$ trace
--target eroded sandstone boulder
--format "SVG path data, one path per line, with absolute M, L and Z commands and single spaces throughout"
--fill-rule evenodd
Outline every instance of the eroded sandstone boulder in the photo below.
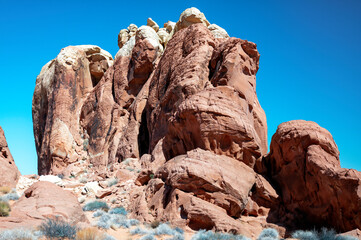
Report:
M 344 169 L 340 167 L 339 154 L 338 148 L 329 132 L 315 123 L 301 120 L 282 123 L 278 128 L 276 132 L 272 138 L 270 152 L 265 160 L 265 164 L 268 174 L 275 183 L 279 186 L 280 194 L 289 217 L 288 222 L 290 225 L 294 224 L 307 227 L 314 226 L 326 226 L 331 227 L 340 232 L 350 231 L 356 228 L 361 228 L 361 172 L 351 169 Z
M 21 174 L 20 173 L 10 152 L 4 133 L 3 129 L 0 127 L 0 186 L 2 186 L 11 187 L 11 188 L 15 187 L 18 181 Z
M 81 208 L 76 197 L 70 191 L 66 191 L 52 183 L 45 181 L 34 183 L 31 187 L 27 189 L 18 201 L 12 206 L 12 210 L 9 217 L 4 218 L 0 218 L 0 228 L 13 229 L 11 228 L 29 227 L 33 228 L 41 224 L 41 222 L 47 218 L 53 218 L 58 217 L 72 224 L 87 223 L 88 221 Z

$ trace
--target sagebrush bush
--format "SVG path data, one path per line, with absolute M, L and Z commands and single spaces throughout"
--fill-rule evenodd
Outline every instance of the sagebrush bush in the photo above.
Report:
M 112 226 L 113 226 L 117 228 L 123 227 L 121 228 L 128 228 L 132 226 L 135 226 L 139 224 L 139 221 L 135 219 L 127 219 L 125 215 L 117 214 L 112 214 L 104 212 L 102 213 L 100 213 L 98 221 L 96 224 L 99 228 L 108 229 Z M 94 213 L 93 216 L 95 215 Z
M 7 202 L 3 201 L 0 201 L 0 217 L 5 217 L 9 216 L 9 214 L 11 210 L 10 206 Z
M 19 228 L 21 229 L 15 229 L 7 230 L 0 232 L 0 240 L 37 240 L 38 238 L 31 230 L 25 229 Z
M 279 234 L 277 230 L 272 228 L 267 228 L 263 230 L 258 237 L 257 240 L 277 240 L 279 238 Z
M 93 201 L 88 203 L 83 207 L 83 211 L 92 211 L 96 210 L 101 209 L 105 211 L 108 211 L 109 209 L 109 207 L 107 203 L 106 202 L 98 201 Z
M 176 228 L 171 228 L 168 224 L 164 223 L 160 223 L 157 228 L 153 229 L 146 229 L 138 227 L 133 229 L 130 231 L 131 235 L 145 235 L 140 239 L 155 239 L 154 235 L 158 236 L 163 235 L 169 235 L 173 237 L 165 239 L 168 240 L 184 240 L 184 236 L 183 235 L 184 231 L 182 229 Z
M 345 236 L 337 235 L 335 231 L 331 229 L 323 228 L 319 231 L 314 230 L 312 231 L 306 231 L 300 230 L 296 231 L 292 234 L 292 238 L 294 238 L 302 240 L 357 240 L 357 238 L 350 236 Z
M 116 207 L 118 208 L 114 208 L 109 211 L 110 214 L 114 214 L 127 215 L 127 212 L 124 207 Z
M 208 240 L 212 239 L 213 240 L 249 240 L 249 239 L 241 235 L 234 235 L 226 233 L 213 232 L 213 231 L 200 230 L 195 234 L 193 235 L 191 240 Z
M 12 193 L 8 193 L 0 197 L 0 201 L 8 202 L 10 200 L 17 200 L 19 199 L 19 195 L 15 192 L 10 192 Z
M 103 215 L 103 214 L 107 212 L 104 211 L 102 210 L 98 210 L 93 213 L 93 217 L 99 217 Z
M 75 226 L 71 225 L 63 220 L 59 218 L 51 219 L 49 218 L 42 222 L 42 223 L 39 228 L 39 229 L 43 234 L 45 236 L 51 239 L 53 238 L 62 239 L 75 239 L 78 228 Z
M 116 178 L 111 178 L 113 179 L 109 179 L 107 183 L 108 187 L 110 187 L 117 184 L 118 183 L 118 179 Z
M 138 227 L 133 229 L 130 232 L 131 235 L 144 235 L 152 233 L 152 230 L 142 228 Z
M 154 231 L 154 234 L 158 236 L 159 235 L 175 235 L 180 232 L 178 232 L 170 227 L 168 224 L 164 223 L 160 224 L 159 225 Z
M 148 234 L 144 236 L 139 239 L 140 240 L 156 240 L 156 239 L 153 234 Z

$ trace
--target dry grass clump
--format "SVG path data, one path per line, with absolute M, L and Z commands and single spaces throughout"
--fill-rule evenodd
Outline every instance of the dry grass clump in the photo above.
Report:
M 85 228 L 78 231 L 76 237 L 77 240 L 100 240 L 104 239 L 104 233 L 100 232 L 97 228 L 93 227 L 91 228 Z
M 0 186 L 0 191 L 2 194 L 6 194 L 11 192 L 11 188 L 7 186 Z
M 0 202 L 0 217 L 5 217 L 9 216 L 9 214 L 11 210 L 10 206 L 7 202 L 1 201 Z

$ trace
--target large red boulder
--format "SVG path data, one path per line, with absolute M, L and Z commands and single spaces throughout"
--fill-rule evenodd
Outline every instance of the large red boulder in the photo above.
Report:
M 0 126 L 0 186 L 15 187 L 20 176 L 20 173 L 18 169 L 10 152 L 4 133 L 3 129 Z
M 306 227 L 321 226 L 331 227 L 340 232 L 348 231 L 361 227 L 361 172 L 351 169 L 343 169 L 340 165 L 338 148 L 329 132 L 315 123 L 308 121 L 298 120 L 282 123 L 278 128 L 271 141 L 271 149 L 269 154 L 265 160 L 265 165 L 269 175 L 273 182 L 279 186 L 280 194 L 287 213 L 284 221 L 299 228 L 302 226 Z
M 72 224 L 87 223 L 88 221 L 84 214 L 76 196 L 72 193 L 61 188 L 52 183 L 44 181 L 40 181 L 35 183 L 25 191 L 19 200 L 14 203 L 9 217 L 0 218 L 0 228 L 7 229 L 25 227 L 33 228 L 39 225 L 47 218 L 53 218 L 57 217 Z

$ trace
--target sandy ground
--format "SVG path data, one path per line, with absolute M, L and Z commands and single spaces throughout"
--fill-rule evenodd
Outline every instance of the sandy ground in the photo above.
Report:
M 118 240 L 134 240 L 138 239 L 142 237 L 141 235 L 132 235 L 128 232 L 133 228 L 129 229 L 125 229 L 121 228 L 116 230 L 111 229 L 107 231 L 108 234 L 114 237 Z M 193 233 L 189 232 L 185 232 L 184 234 L 185 240 L 190 240 L 193 235 Z M 163 235 L 160 237 L 155 236 L 157 240 L 162 240 L 173 237 L 169 235 Z

